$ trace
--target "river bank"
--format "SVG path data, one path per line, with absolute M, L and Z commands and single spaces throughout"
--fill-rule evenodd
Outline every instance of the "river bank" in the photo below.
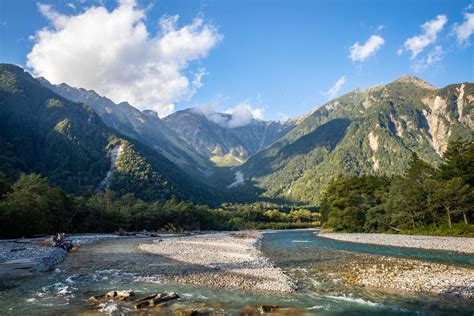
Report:
M 29 238 L 5 240 L 0 240 L 0 278 L 26 276 L 39 272 L 45 272 L 53 269 L 55 265 L 64 260 L 67 253 L 65 249 L 58 247 L 53 247 L 47 246 L 49 238 L 44 237 L 42 238 Z M 67 237 L 67 240 L 77 247 L 88 245 L 101 240 L 116 238 L 116 235 L 106 234 L 86 234 L 82 235 L 72 235 Z
M 435 250 L 446 251 L 451 251 L 470 254 L 474 254 L 474 238 L 466 237 L 449 237 L 431 236 L 409 235 L 381 234 L 369 233 L 318 233 L 318 236 L 342 241 L 360 243 L 380 245 L 384 246 L 401 247 Z
M 247 290 L 283 292 L 293 292 L 296 288 L 289 278 L 276 266 L 261 254 L 259 247 L 263 232 L 245 232 L 231 233 L 227 232 L 156 240 L 150 244 L 143 244 L 139 246 L 140 250 L 176 260 L 174 269 L 183 269 L 178 273 L 174 272 L 169 274 L 165 273 L 162 277 L 163 282 L 173 282 L 187 284 L 197 284 L 223 288 L 239 288 Z M 194 266 L 190 270 L 189 263 Z

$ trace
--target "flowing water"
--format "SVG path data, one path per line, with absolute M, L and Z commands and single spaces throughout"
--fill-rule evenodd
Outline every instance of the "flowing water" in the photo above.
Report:
M 295 279 L 301 290 L 294 294 L 267 294 L 251 293 L 240 290 L 230 290 L 214 289 L 201 286 L 191 286 L 161 283 L 160 276 L 163 272 L 172 270 L 175 263 L 169 259 L 140 252 L 135 248 L 139 244 L 149 242 L 153 239 L 141 238 L 117 239 L 102 241 L 93 245 L 81 247 L 78 252 L 69 254 L 55 271 L 23 279 L 0 281 L 0 315 L 71 314 L 97 310 L 99 308 L 87 302 L 87 298 L 92 295 L 105 293 L 111 290 L 132 289 L 139 295 L 168 291 L 176 292 L 183 298 L 177 304 L 185 308 L 198 308 L 238 314 L 244 305 L 255 306 L 265 304 L 274 304 L 286 307 L 293 307 L 306 314 L 378 314 L 382 315 L 403 314 L 443 314 L 447 315 L 460 314 L 472 315 L 474 311 L 474 302 L 452 299 L 445 301 L 433 296 L 421 295 L 414 297 L 370 291 L 354 287 L 341 286 L 325 273 L 326 269 L 346 260 L 357 258 L 366 253 L 380 255 L 400 256 L 410 258 L 446 262 L 459 265 L 473 265 L 473 257 L 454 253 L 425 251 L 387 247 L 381 247 L 339 242 L 315 236 L 312 231 L 287 231 L 265 234 L 262 245 L 262 251 Z M 99 307 L 102 312 L 119 314 L 132 312 L 127 306 L 109 302 Z M 189 265 L 189 271 L 195 271 L 195 267 Z

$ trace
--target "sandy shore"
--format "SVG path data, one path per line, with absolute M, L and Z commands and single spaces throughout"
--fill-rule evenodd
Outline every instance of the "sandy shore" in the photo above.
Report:
M 162 239 L 164 240 L 156 240 L 151 244 L 143 244 L 139 246 L 139 250 L 159 255 L 175 260 L 178 267 L 182 266 L 183 271 L 179 273 L 166 274 L 162 277 L 166 281 L 189 284 L 196 284 L 227 288 L 239 288 L 247 290 L 287 292 L 293 292 L 295 287 L 289 278 L 284 274 L 282 270 L 275 266 L 260 253 L 259 244 L 263 234 L 259 232 L 247 232 L 245 233 L 220 233 Z M 196 267 L 190 271 L 189 264 Z
M 470 254 L 474 254 L 474 238 L 460 237 L 446 237 L 430 236 L 408 235 L 382 234 L 347 233 L 320 233 L 319 236 L 332 239 L 351 242 L 389 246 L 415 248 L 436 250 L 460 252 Z

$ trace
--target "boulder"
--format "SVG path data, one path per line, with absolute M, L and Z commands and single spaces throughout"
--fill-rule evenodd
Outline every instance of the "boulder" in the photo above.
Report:
M 135 293 L 132 291 L 127 291 L 121 290 L 123 291 L 111 291 L 106 294 L 106 298 L 111 299 L 126 300 L 130 298 L 131 297 L 135 296 Z
M 257 307 L 257 311 L 261 313 L 267 313 L 274 312 L 280 309 L 281 308 L 277 305 L 260 305 Z
M 175 300 L 180 298 L 178 294 L 174 292 L 170 292 L 168 293 L 160 293 L 152 295 L 147 296 L 139 299 L 135 302 L 135 308 L 138 309 L 156 306 L 160 304 L 171 300 Z
M 134 292 L 129 290 L 130 291 L 121 290 L 123 291 L 111 291 L 106 294 L 102 295 L 91 296 L 88 300 L 94 303 L 97 303 L 103 300 L 108 299 L 114 299 L 124 301 L 122 300 L 127 300 L 131 297 L 132 297 L 136 296 Z

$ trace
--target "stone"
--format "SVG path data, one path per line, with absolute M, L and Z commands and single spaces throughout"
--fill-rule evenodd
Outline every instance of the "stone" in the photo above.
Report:
M 170 292 L 168 293 L 160 293 L 152 295 L 147 296 L 139 299 L 135 302 L 135 309 L 147 308 L 148 307 L 153 307 L 165 302 L 178 299 L 180 298 L 178 294 L 174 292 Z
M 277 305 L 261 305 L 257 307 L 257 311 L 262 312 L 260 313 L 265 313 L 274 312 L 278 310 L 279 308 L 279 306 Z
M 111 291 L 106 294 L 106 298 L 109 298 L 121 300 L 126 300 L 135 295 L 136 294 L 132 291 Z
M 113 299 L 120 300 L 122 301 L 127 300 L 131 297 L 135 296 L 135 292 L 128 290 L 130 291 L 121 290 L 123 291 L 111 291 L 106 294 L 102 295 L 91 296 L 88 300 L 93 303 L 97 303 L 105 299 Z

